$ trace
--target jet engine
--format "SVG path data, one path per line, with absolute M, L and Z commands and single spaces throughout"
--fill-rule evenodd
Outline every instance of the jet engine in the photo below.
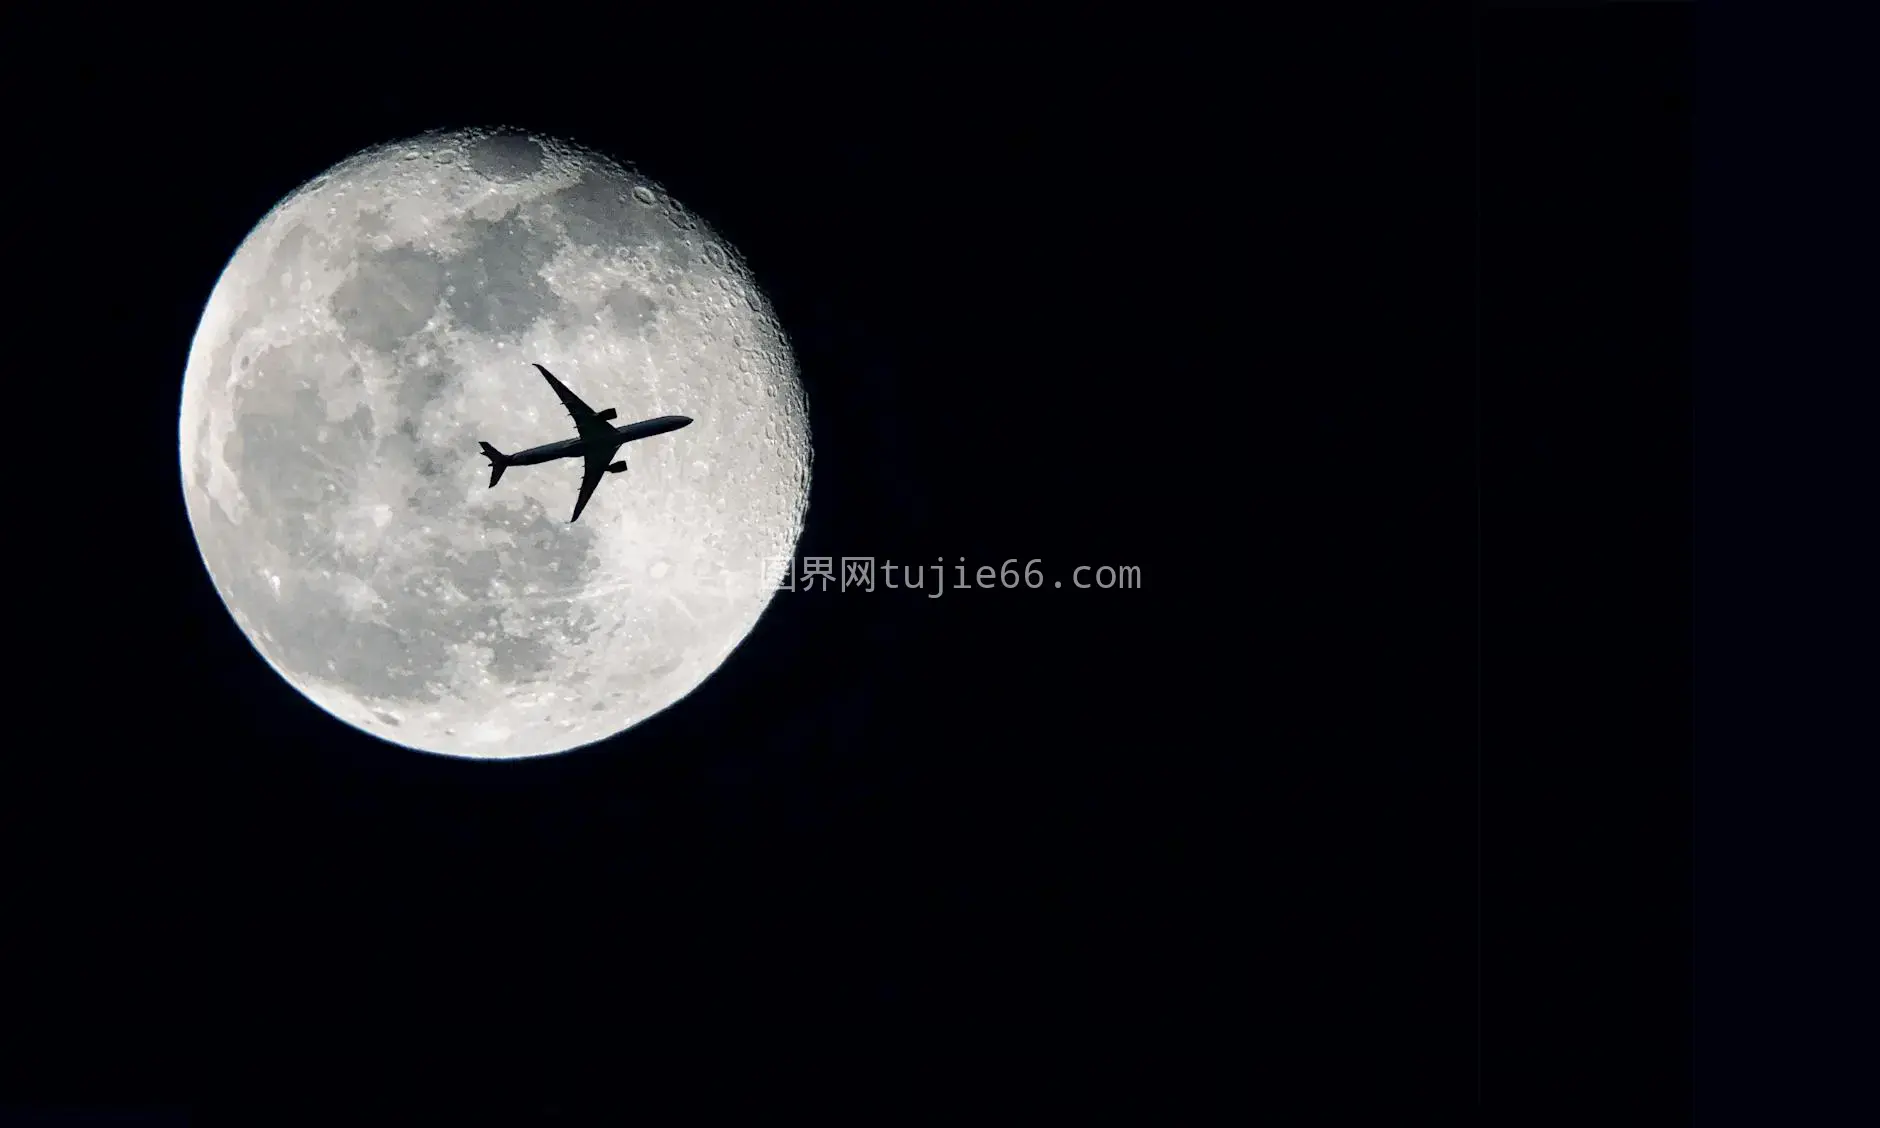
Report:
M 627 463 L 623 460 L 612 463 L 607 468 L 608 472 L 615 473 L 624 472 L 627 468 Z
M 597 418 L 601 420 L 612 420 L 616 418 L 618 412 L 613 408 L 609 408 L 598 412 Z

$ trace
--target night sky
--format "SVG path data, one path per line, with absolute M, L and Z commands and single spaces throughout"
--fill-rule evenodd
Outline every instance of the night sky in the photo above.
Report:
M 1608 950 L 1602 937 L 1679 928 L 1679 835 L 1656 817 L 1680 781 L 1675 706 L 1641 720 L 1630 688 L 1564 712 L 1551 695 L 1586 665 L 1529 641 L 1543 629 L 1607 656 L 1592 678 L 1646 688 L 1680 675 L 1677 559 L 1683 443 L 1675 333 L 1646 358 L 1574 323 L 1648 338 L 1653 297 L 1678 290 L 1679 30 L 1509 43 L 1497 137 L 1500 335 L 1475 335 L 1474 119 L 1468 19 L 1446 29 L 1372 28 L 1224 49 L 1178 37 L 1146 63 L 1110 47 L 778 55 L 677 97 L 682 62 L 609 50 L 613 78 L 580 80 L 500 48 L 476 67 L 384 77 L 262 108 L 257 68 L 160 81 L 116 59 L 90 59 L 53 98 L 98 140 L 67 160 L 51 209 L 112 216 L 85 257 L 33 252 L 61 282 L 103 297 L 56 334 L 15 324 L 43 409 L 14 422 L 57 485 L 16 503 L 12 552 L 42 660 L 16 689 L 30 728 L 10 742 L 11 1022 L 32 1034 L 14 1060 L 32 1100 L 212 1107 L 274 1092 L 345 1103 L 388 1087 L 420 1103 L 535 1109 L 681 1062 L 731 1087 L 753 1062 L 942 1080 L 1152 1078 L 1180 1093 L 1335 1084 L 1400 1096 L 1405 1107 L 1476 1099 L 1478 685 L 1504 678 L 1499 784 L 1523 809 L 1482 823 L 1504 837 L 1485 873 L 1519 903 L 1490 918 L 1517 977 L 1574 921 L 1589 961 L 1525 989 L 1583 1017 L 1642 983 L 1679 983 L 1675 944 Z M 383 745 L 327 716 L 272 673 L 229 619 L 196 552 L 178 486 L 175 420 L 185 357 L 203 303 L 237 242 L 282 195 L 361 147 L 432 128 L 487 123 L 555 133 L 638 164 L 737 246 L 774 302 L 806 384 L 816 461 L 802 554 L 947 564 L 947 592 L 781 593 L 742 647 L 691 697 L 609 743 L 542 761 L 463 763 Z M 1482 494 L 1512 607 L 1485 627 L 1505 661 L 1478 673 L 1477 415 L 1489 424 Z M 1039 563 L 1042 589 L 953 591 L 960 564 Z M 1624 888 L 1579 885 L 1566 844 L 1641 860 Z M 1505 1077 L 1539 1077 L 1544 1056 L 1515 1037 L 1484 1050 Z M 1138 568 L 1140 590 L 1073 590 L 1077 565 Z M 1672 991 L 1636 1021 L 1676 1046 L 1683 1001 Z M 1652 1056 L 1612 1056 L 1627 1084 L 1661 1084 Z M 1624 163 L 1637 192 L 1621 201 L 1585 170 Z M 1633 764 L 1623 799 L 1594 781 Z M 1615 561 L 1656 551 L 1671 563 L 1628 571 Z M 1533 76 L 1580 76 L 1570 100 Z M 1549 1028 L 1516 1006 L 1503 1030 Z M 1411 36 L 1446 42 L 1413 66 Z M 1581 220 L 1537 222 L 1568 201 Z

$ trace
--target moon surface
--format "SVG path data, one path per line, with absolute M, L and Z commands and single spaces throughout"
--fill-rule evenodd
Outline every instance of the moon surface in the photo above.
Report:
M 555 754 L 613 736 L 680 700 L 705 680 L 752 629 L 777 588 L 766 562 L 793 553 L 807 506 L 812 445 L 793 355 L 766 299 L 734 250 L 650 179 L 598 154 L 555 139 L 503 129 L 430 134 L 357 154 L 298 189 L 266 215 L 235 252 L 208 300 L 186 362 L 179 430 L 183 497 L 203 561 L 234 620 L 271 667 L 322 710 L 362 731 L 403 747 L 456 757 L 513 758 Z M 626 473 L 606 475 L 578 523 L 569 522 L 583 469 L 579 458 L 511 468 L 492 489 L 479 440 L 508 452 L 574 437 L 573 422 L 531 363 L 542 363 L 596 410 L 617 408 L 617 425 L 670 413 L 694 418 L 689 428 L 623 445 Z

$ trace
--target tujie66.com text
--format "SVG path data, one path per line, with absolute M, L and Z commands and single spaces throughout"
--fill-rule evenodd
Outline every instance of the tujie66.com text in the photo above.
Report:
M 1073 589 L 1084 590 L 1140 589 L 1143 584 L 1139 565 L 1082 565 L 1048 570 L 1041 559 L 1020 560 L 1016 558 L 971 568 L 963 557 L 950 564 L 940 557 L 932 564 L 913 565 L 868 557 L 823 557 L 779 558 L 767 562 L 767 581 L 783 591 L 915 590 L 935 599 L 947 590 Z

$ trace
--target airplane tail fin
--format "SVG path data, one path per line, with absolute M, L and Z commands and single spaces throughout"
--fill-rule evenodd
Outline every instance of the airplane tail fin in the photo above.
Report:
M 500 479 L 509 462 L 509 457 L 486 442 L 480 442 L 480 446 L 485 456 L 491 460 L 491 476 L 489 485 L 492 489 Z

